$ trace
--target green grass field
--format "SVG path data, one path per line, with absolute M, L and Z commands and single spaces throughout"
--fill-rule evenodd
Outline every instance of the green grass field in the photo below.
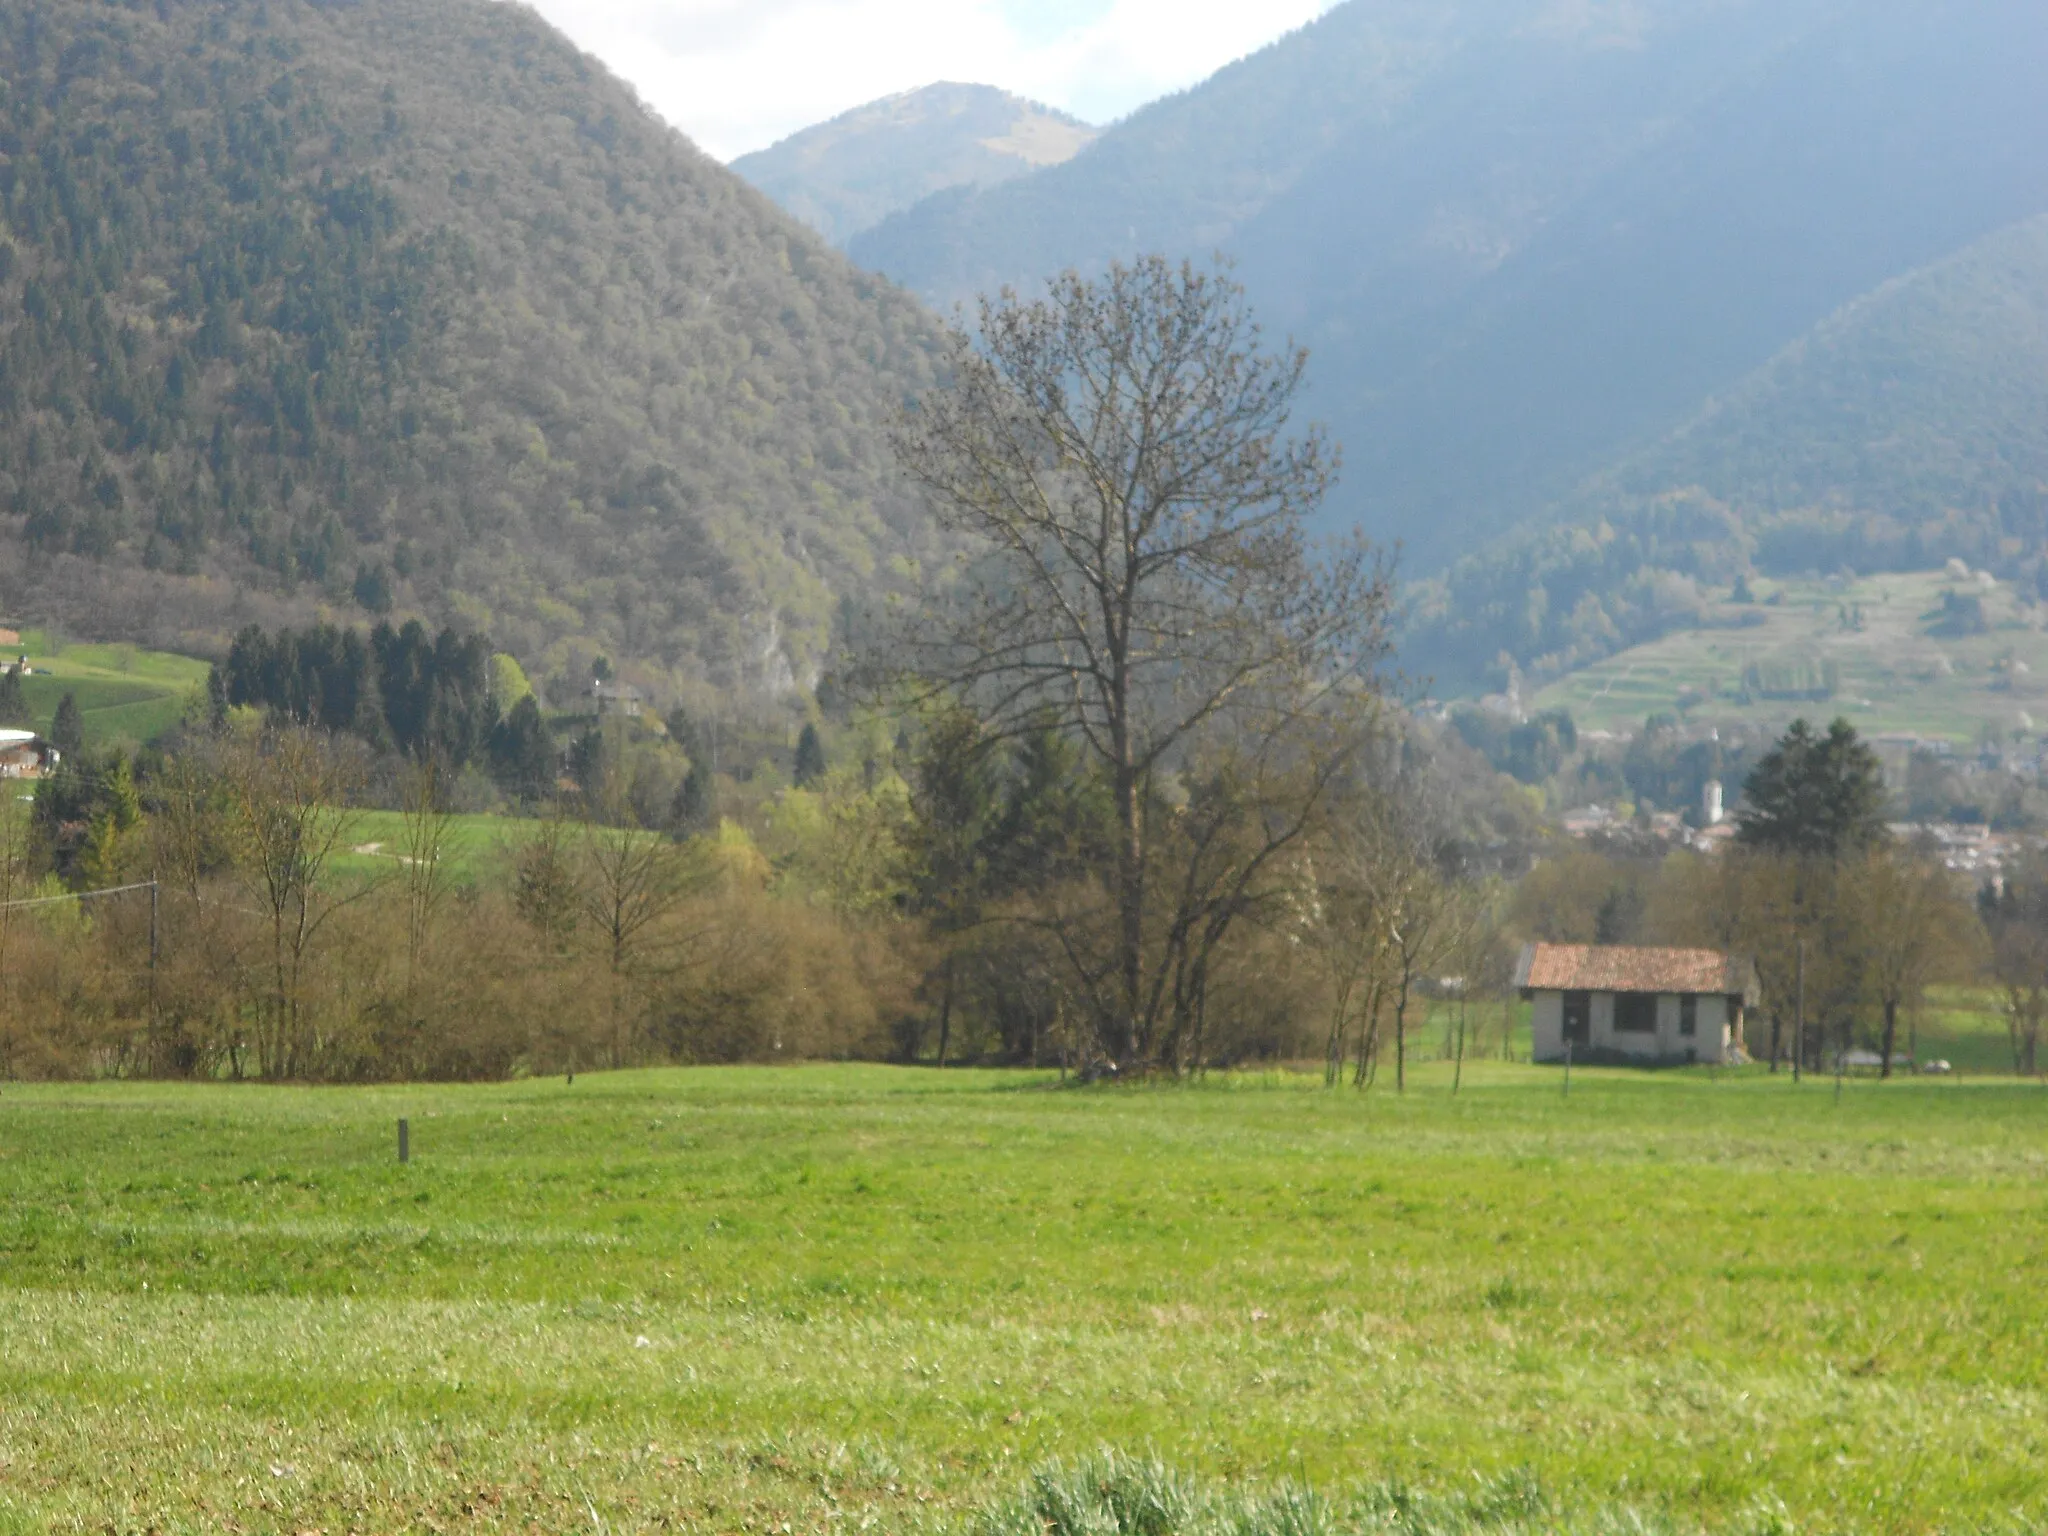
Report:
M 449 822 L 443 857 L 448 876 L 457 883 L 471 883 L 493 875 L 511 856 L 512 850 L 541 824 L 531 819 L 487 814 L 452 816 Z M 338 877 L 353 878 L 392 875 L 407 845 L 404 815 L 400 812 L 371 810 L 352 814 L 347 831 L 347 849 L 333 860 L 330 870 Z
M 36 729 L 47 731 L 61 699 L 67 692 L 77 697 L 89 746 L 119 745 L 130 748 L 154 738 L 177 723 L 192 691 L 205 686 L 210 664 L 197 659 L 124 645 L 64 644 L 53 652 L 48 635 L 34 630 L 23 632 L 21 649 L 29 655 L 33 673 L 22 681 Z M 20 652 L 3 658 L 11 665 Z
M 2002 730 L 2048 728 L 2048 639 L 2039 608 L 2020 605 L 2004 585 L 1983 595 L 1987 632 L 1968 636 L 1939 635 L 1932 620 L 1946 591 L 1978 592 L 1977 586 L 1935 573 L 1874 575 L 1844 584 L 1815 581 L 1756 582 L 1756 597 L 1780 596 L 1778 604 L 1709 605 L 1714 619 L 1729 624 L 1746 617 L 1754 627 L 1685 629 L 1617 654 L 1555 682 L 1538 693 L 1536 708 L 1568 708 L 1582 729 L 1634 730 L 1651 714 L 1683 709 L 1699 724 L 1782 723 L 1797 714 L 1844 715 L 1865 734 L 1908 733 L 1972 743 L 1987 724 Z M 1837 697 L 1823 703 L 1740 702 L 1737 697 L 1746 665 L 1798 658 L 1835 662 L 1841 675 Z M 1862 629 L 1843 628 L 1843 609 L 1861 610 Z
M 1164 1089 L 1057 1090 L 1044 1076 L 857 1067 L 643 1072 L 490 1086 L 328 1090 L 105 1084 L 0 1089 L 0 1531 L 828 1531 L 945 1529 L 1014 1489 L 1030 1466 L 1118 1446 L 1220 1481 L 1308 1480 L 1339 1501 L 1371 1485 L 1406 1520 L 1372 1529 L 1434 1530 L 1383 1485 L 1454 1494 L 1482 1478 L 1536 1480 L 1556 1513 L 1484 1530 L 2021 1531 L 2048 1519 L 2048 1089 L 2004 1080 L 1793 1085 L 1752 1073 L 1576 1074 L 1481 1063 L 1454 1100 L 1446 1068 L 1424 1068 L 1404 1101 L 1279 1076 Z M 394 1119 L 411 1118 L 414 1162 L 395 1164 Z

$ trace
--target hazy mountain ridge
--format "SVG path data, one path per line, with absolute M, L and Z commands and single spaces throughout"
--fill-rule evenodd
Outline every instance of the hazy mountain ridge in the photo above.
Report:
M 732 162 L 731 168 L 836 244 L 842 244 L 894 213 L 947 189 L 992 186 L 1071 159 L 1095 140 L 1098 130 L 1069 115 L 988 86 L 942 83 L 869 103 Z
M 1157 247 L 1199 257 L 1218 246 L 1232 254 L 1266 321 L 1310 344 L 1313 406 L 1345 445 L 1347 472 L 1331 512 L 1407 549 L 1417 576 L 1529 521 L 1585 478 L 1659 438 L 1856 296 L 2048 206 L 2047 9 L 2013 0 L 1642 0 L 1626 6 L 1562 6 L 1546 0 L 1468 0 L 1446 5 L 1352 3 L 1206 83 L 1110 129 L 1082 160 L 1001 188 L 933 199 L 854 241 L 852 254 L 937 300 Z
M 898 486 L 882 437 L 898 402 L 931 379 L 935 324 L 913 301 L 863 273 L 645 112 L 630 92 L 523 8 L 471 0 L 186 4 L 139 12 L 73 0 L 0 0 L 4 225 L 0 486 L 16 543 L 4 590 L 15 611 L 135 629 L 172 610 L 181 629 L 219 632 L 251 604 L 396 604 L 478 627 L 547 668 L 594 649 L 736 684 L 771 685 L 816 665 L 841 590 L 890 576 L 919 549 L 929 523 Z
M 1510 656 L 1538 683 L 1688 623 L 1744 573 L 1925 570 L 1957 557 L 2048 596 L 2048 215 L 2017 224 L 1848 304 L 1658 443 L 1584 483 L 1536 525 L 1460 562 L 1423 592 L 1415 644 L 1452 690 L 1504 685 Z

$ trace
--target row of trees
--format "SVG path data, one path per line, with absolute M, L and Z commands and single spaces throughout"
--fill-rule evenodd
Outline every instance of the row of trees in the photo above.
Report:
M 1384 707 L 1390 597 L 1387 566 L 1363 545 L 1318 546 L 1306 523 L 1336 469 L 1334 451 L 1290 420 L 1304 359 L 1263 349 L 1239 291 L 1222 276 L 1152 261 L 983 306 L 980 344 L 959 340 L 950 384 L 907 418 L 897 452 L 956 538 L 960 567 L 924 597 L 857 616 L 849 681 L 871 711 L 842 728 L 865 743 L 833 767 L 814 721 L 797 744 L 792 783 L 741 815 L 700 725 L 678 712 L 655 744 L 593 729 L 566 754 L 574 797 L 497 860 L 455 881 L 448 864 L 450 783 L 503 729 L 482 645 L 416 630 L 243 636 L 219 676 L 214 720 L 138 776 L 118 761 L 75 765 L 43 788 L 29 837 L 8 843 L 10 891 L 48 870 L 95 889 L 153 880 L 153 921 L 132 898 L 0 911 L 10 949 L 1 1070 L 134 1070 L 325 1077 L 486 1074 L 637 1061 L 861 1053 L 1070 1063 L 1090 1071 L 1189 1073 L 1253 1057 L 1322 1056 L 1329 1082 L 1405 1084 L 1410 1044 L 1430 1000 L 1508 1000 L 1509 934 L 1705 942 L 1754 954 L 1769 994 L 1770 1056 L 1803 1067 L 1874 1019 L 1886 1064 L 1922 990 L 1968 952 L 1976 920 L 1945 870 L 1885 836 L 1877 763 L 1849 729 L 1796 727 L 1748 776 L 1740 847 L 1721 861 L 1674 861 L 1602 896 L 1589 934 L 1559 932 L 1577 910 L 1564 887 L 1592 854 L 1545 863 L 1504 900 L 1499 829 L 1460 804 L 1442 740 Z M 2015 1019 L 2048 1015 L 2048 975 L 2023 981 L 2023 938 L 2048 911 L 2047 879 L 2009 884 L 1984 911 L 2009 939 Z M 353 812 L 377 773 L 403 809 L 401 847 L 357 847 Z
M 430 757 L 404 770 L 397 842 L 362 843 L 360 800 L 374 764 L 361 742 L 289 724 L 196 739 L 137 784 L 125 760 L 45 784 L 32 811 L 10 796 L 0 803 L 0 1076 L 123 1073 L 325 1080 L 489 1076 L 663 1059 L 703 1060 L 885 1054 L 913 981 L 904 952 L 830 908 L 772 891 L 773 871 L 744 834 L 682 842 L 632 826 L 555 818 L 458 877 L 444 797 L 447 771 Z M 67 899 L 51 850 L 86 815 L 69 883 L 100 894 Z

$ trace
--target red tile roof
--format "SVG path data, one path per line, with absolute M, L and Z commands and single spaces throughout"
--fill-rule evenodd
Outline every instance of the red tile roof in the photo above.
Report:
M 1714 950 L 1536 943 L 1524 947 L 1516 972 L 1516 985 L 1526 989 L 1650 993 L 1754 995 L 1756 988 L 1753 966 L 1749 960 Z

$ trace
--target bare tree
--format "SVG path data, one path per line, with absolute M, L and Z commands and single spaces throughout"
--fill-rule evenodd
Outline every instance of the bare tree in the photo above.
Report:
M 368 891 L 368 882 L 346 893 L 330 889 L 326 879 L 333 856 L 344 847 L 355 816 L 348 804 L 363 780 L 359 760 L 319 733 L 303 727 L 286 727 L 234 744 L 222 760 L 230 826 L 239 864 L 259 905 L 269 935 L 268 981 L 258 1013 L 257 1058 L 259 1071 L 266 1077 L 296 1077 L 313 1066 L 305 980 L 315 941 L 332 914 Z
M 1267 351 L 1234 282 L 1151 257 L 1091 281 L 1069 272 L 1038 302 L 1005 294 L 980 306 L 980 347 L 958 338 L 950 386 L 923 401 L 897 438 L 899 459 L 967 549 L 959 579 L 895 626 L 880 671 L 925 695 L 962 699 L 999 735 L 1054 726 L 1080 742 L 1111 788 L 1117 836 L 1107 875 L 1114 911 L 1115 957 L 1097 1024 L 1113 1055 L 1139 1059 L 1169 993 L 1155 964 L 1149 975 L 1152 827 L 1160 776 L 1189 761 L 1201 735 L 1238 714 L 1237 730 L 1282 737 L 1338 695 L 1370 691 L 1370 670 L 1386 651 L 1387 569 L 1358 545 L 1324 560 L 1310 544 L 1303 523 L 1331 483 L 1335 458 L 1319 430 L 1289 431 L 1306 354 Z
M 438 910 L 446 894 L 444 855 L 452 819 L 446 799 L 446 770 L 438 754 L 430 752 L 406 767 L 402 783 L 402 819 L 404 841 L 401 865 L 407 901 L 407 954 L 406 995 L 409 1003 L 416 993 Z
M 31 826 L 18 792 L 0 785 L 0 1075 L 12 1076 L 18 1005 L 18 984 L 14 962 L 14 938 L 18 917 L 15 904 L 25 898 L 31 886 Z
M 2048 857 L 2036 852 L 2006 871 L 2004 881 L 1985 892 L 1979 903 L 1990 938 L 1989 970 L 2003 992 L 2014 1070 L 2023 1075 L 2034 1075 L 2039 1065 L 2039 1047 L 2048 1019 Z
M 1897 1023 L 1900 1006 L 1916 1007 L 1929 982 L 1970 971 L 1981 932 L 1952 875 L 1936 860 L 1895 845 L 1879 844 L 1858 860 L 1846 885 L 1866 953 L 1865 974 L 1882 1016 L 1880 1076 L 1890 1077 L 1897 1038 Z
M 631 991 L 666 970 L 676 969 L 682 938 L 663 929 L 689 893 L 708 881 L 709 875 L 688 853 L 666 837 L 625 824 L 586 827 L 581 850 L 581 876 L 576 885 L 582 916 L 601 953 L 610 985 L 611 1060 L 614 1066 L 626 1065 L 634 1053 L 634 1016 L 628 1005 Z

